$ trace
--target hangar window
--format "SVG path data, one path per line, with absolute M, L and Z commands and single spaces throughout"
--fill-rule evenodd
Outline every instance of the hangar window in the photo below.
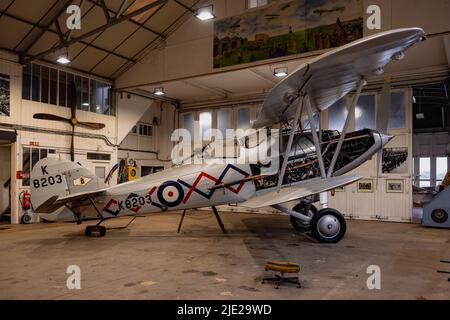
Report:
M 152 136 L 153 134 L 153 127 L 151 125 L 143 124 L 139 124 L 139 135 L 144 136 Z
M 94 153 L 88 152 L 87 155 L 87 160 L 96 160 L 105 161 L 109 161 L 111 160 L 111 156 L 110 154 L 100 153 Z
M 448 158 L 446 157 L 437 157 L 436 160 L 436 184 L 439 185 L 441 184 L 448 170 Z
M 59 106 L 63 106 L 64 108 L 67 104 L 66 103 L 67 81 L 67 73 L 62 71 L 59 71 L 59 84 L 58 82 L 59 90 L 59 97 L 58 102 Z
M 391 95 L 390 118 L 389 116 L 388 128 L 393 129 L 401 129 L 406 127 L 405 114 L 405 92 L 393 92 Z
M 253 8 L 261 7 L 262 6 L 267 5 L 268 1 L 269 0 L 246 0 L 246 6 L 248 9 Z
M 40 66 L 35 64 L 33 64 L 31 70 L 32 68 L 31 85 L 31 100 L 39 102 L 40 100 Z
M 22 171 L 24 175 L 22 182 L 22 186 L 30 186 L 30 174 L 35 164 L 40 160 L 48 157 L 48 154 L 56 154 L 56 149 L 38 148 L 34 148 L 24 147 L 22 154 Z
M 75 98 L 75 102 L 77 109 L 93 112 L 106 115 L 114 115 L 112 88 L 110 84 L 78 75 L 73 74 L 49 67 L 32 63 L 26 64 L 23 68 L 22 95 L 22 99 L 62 106 L 63 107 L 70 106 L 71 93 L 69 84 L 73 81 L 76 87 Z
M 250 128 L 250 109 L 248 108 L 241 108 L 237 110 L 237 119 L 236 128 L 238 129 L 242 129 L 246 130 L 246 129 Z
M 346 98 L 344 97 L 331 106 L 328 110 L 328 129 L 331 130 L 335 130 L 342 131 L 348 113 L 346 101 Z
M 311 129 L 309 117 L 307 117 L 307 118 L 303 120 L 303 130 L 307 131 L 311 131 Z M 314 113 L 313 117 L 314 119 L 315 128 L 318 129 L 319 127 L 320 121 L 319 115 L 318 113 Z
M 182 118 L 182 128 L 186 129 L 190 132 L 191 136 L 193 136 L 194 128 L 194 117 L 192 113 L 187 113 L 189 114 L 184 114 Z
M 22 99 L 30 100 L 31 98 L 31 66 L 32 65 L 28 64 L 23 67 L 23 71 L 22 86 L 23 87 L 22 94 Z
M 46 103 L 50 102 L 49 101 L 49 68 L 44 66 L 42 66 L 41 69 L 41 102 Z
M 358 100 L 358 102 L 355 108 L 355 130 L 370 129 L 375 129 L 375 95 L 362 95 Z
M 225 137 L 227 128 L 228 129 L 231 129 L 231 114 L 229 110 L 219 110 L 217 113 L 217 129 L 222 132 L 223 137 Z
M 210 140 L 211 138 L 211 131 L 207 132 L 212 128 L 212 112 L 201 112 L 199 115 L 200 136 L 203 140 Z

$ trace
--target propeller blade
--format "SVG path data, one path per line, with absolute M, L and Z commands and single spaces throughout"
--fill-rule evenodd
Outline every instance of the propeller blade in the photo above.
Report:
M 101 123 L 87 122 L 83 122 L 79 121 L 81 122 L 77 122 L 77 125 L 85 127 L 91 129 L 96 130 L 100 130 L 104 128 L 105 128 L 105 124 Z
M 387 133 L 391 102 L 391 87 L 390 78 L 386 78 L 383 86 L 381 96 L 380 105 L 377 113 L 376 122 L 377 131 L 383 134 Z
M 70 81 L 69 85 L 68 86 L 68 105 L 71 109 L 71 118 L 76 118 L 76 114 L 77 96 L 77 90 L 76 85 L 74 81 Z
M 33 115 L 33 117 L 34 119 L 49 120 L 65 122 L 69 122 L 70 124 L 70 119 L 67 119 L 56 115 L 43 113 L 37 113 Z
M 71 142 L 71 146 L 70 151 L 71 161 L 73 162 L 75 161 L 74 148 L 74 140 L 75 126 L 72 126 L 72 131 Z

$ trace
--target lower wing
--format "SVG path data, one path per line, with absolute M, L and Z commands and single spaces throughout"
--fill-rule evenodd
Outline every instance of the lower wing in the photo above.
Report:
M 292 184 L 284 186 L 280 189 L 276 188 L 272 188 L 256 192 L 255 196 L 244 202 L 238 205 L 251 208 L 259 208 L 287 202 L 334 189 L 340 187 L 350 184 L 361 179 L 361 176 L 353 176 L 347 175 L 345 176 L 340 176 L 323 179 L 319 177 L 302 181 Z

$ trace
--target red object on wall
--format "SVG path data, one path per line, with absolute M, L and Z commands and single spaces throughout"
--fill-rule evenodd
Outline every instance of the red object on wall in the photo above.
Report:
M 23 209 L 26 210 L 30 209 L 31 205 L 31 196 L 29 192 L 27 191 L 25 191 L 21 193 L 21 204 Z
M 22 179 L 29 178 L 29 173 L 26 173 L 22 171 L 16 171 L 16 179 Z

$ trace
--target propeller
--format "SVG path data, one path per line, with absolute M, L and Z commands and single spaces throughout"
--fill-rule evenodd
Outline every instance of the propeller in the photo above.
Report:
M 74 81 L 70 81 L 68 88 L 68 105 L 71 109 L 71 116 L 69 119 L 55 115 L 51 114 L 43 113 L 37 113 L 33 115 L 34 120 L 35 119 L 64 122 L 72 125 L 71 145 L 70 149 L 71 161 L 75 161 L 74 152 L 74 143 L 75 127 L 78 126 L 83 127 L 94 130 L 100 130 L 105 128 L 105 124 L 101 123 L 90 122 L 78 121 L 76 114 L 77 94 L 76 85 Z
M 381 146 L 380 150 L 377 153 L 377 185 L 378 183 L 378 179 L 382 172 L 382 158 L 384 145 L 392 139 L 387 133 L 390 113 L 391 101 L 391 77 L 387 75 L 384 79 L 384 83 L 382 89 L 380 103 L 376 119 L 376 128 L 380 136 Z

